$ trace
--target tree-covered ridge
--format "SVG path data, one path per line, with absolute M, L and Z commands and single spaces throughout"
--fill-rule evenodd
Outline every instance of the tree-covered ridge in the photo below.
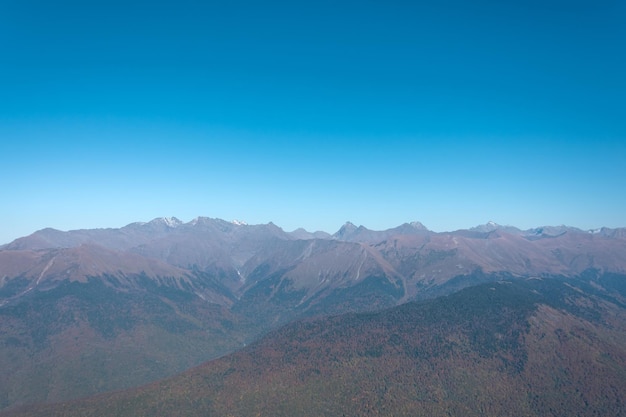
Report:
M 484 284 L 430 301 L 410 303 L 380 312 L 343 315 L 289 324 L 239 352 L 205 364 L 173 378 L 138 389 L 50 407 L 37 407 L 6 415 L 121 416 L 227 416 L 270 415 L 274 416 L 367 415 L 444 416 L 572 416 L 619 415 L 624 412 L 623 400 L 626 396 L 626 314 L 622 276 L 599 276 L 590 280 L 524 279 Z

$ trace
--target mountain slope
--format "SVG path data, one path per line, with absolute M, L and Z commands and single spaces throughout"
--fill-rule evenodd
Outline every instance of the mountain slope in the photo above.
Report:
M 200 217 L 186 224 L 174 218 L 160 218 L 147 223 L 134 223 L 119 229 L 99 229 L 62 232 L 45 229 L 6 245 L 0 252 L 0 365 L 6 370 L 0 378 L 0 408 L 31 402 L 64 400 L 110 389 L 119 389 L 165 377 L 200 362 L 233 351 L 277 327 L 302 318 L 354 312 L 372 311 L 449 294 L 472 285 L 517 277 L 544 277 L 557 276 L 574 280 L 586 274 L 626 274 L 626 240 L 620 228 L 587 232 L 565 227 L 545 227 L 526 231 L 490 224 L 475 229 L 446 233 L 432 233 L 416 222 L 384 231 L 373 231 L 349 224 L 336 236 L 301 234 L 299 239 L 272 224 L 250 225 Z M 102 351 L 101 360 L 88 361 L 93 350 Z M 140 360 L 143 351 L 151 360 Z M 28 384 L 33 377 L 41 382 Z
M 141 388 L 58 405 L 36 406 L 2 414 L 8 416 L 48 415 L 53 416 L 198 416 L 202 415 L 231 416 L 265 415 L 288 416 L 346 415 L 467 416 L 567 416 L 624 415 L 626 394 L 626 295 L 623 276 L 604 275 L 585 281 L 542 279 L 505 281 L 468 288 L 453 295 L 422 303 L 411 303 L 377 313 L 341 315 L 320 320 L 297 322 L 273 332 L 260 341 L 238 352 L 200 366 L 173 378 Z
M 18 404 L 75 398 L 103 391 L 139 385 L 177 372 L 240 347 L 246 335 L 242 335 L 236 318 L 220 305 L 209 303 L 183 289 L 162 285 L 145 275 L 127 276 L 134 286 L 126 286 L 114 276 L 91 278 L 86 282 L 64 281 L 51 288 L 33 291 L 16 302 L 9 302 L 0 309 L 0 408 Z

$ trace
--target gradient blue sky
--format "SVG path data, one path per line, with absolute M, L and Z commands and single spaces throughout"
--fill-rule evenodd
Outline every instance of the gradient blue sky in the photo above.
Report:
M 302 228 L 334 232 L 347 220 L 378 230 L 417 220 L 436 231 L 466 228 L 491 220 L 524 228 L 557 223 L 586 228 L 626 226 L 626 7 L 624 1 L 580 1 L 550 0 L 455 2 L 383 1 L 209 1 L 205 2 L 67 1 L 0 0 L 0 244 L 47 226 L 62 229 L 117 227 L 162 216 L 175 216 L 187 222 L 198 215 L 258 223 L 273 222 L 287 230 Z

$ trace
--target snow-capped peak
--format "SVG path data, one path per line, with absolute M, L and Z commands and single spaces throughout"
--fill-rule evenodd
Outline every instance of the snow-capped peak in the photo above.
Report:
M 427 230 L 427 229 L 421 222 L 415 221 L 413 221 L 408 224 L 415 229 L 420 230 Z
M 183 224 L 180 220 L 175 217 L 162 217 L 160 218 L 154 219 L 153 222 L 161 223 L 167 226 L 168 227 L 173 228 L 179 226 Z
M 244 221 L 241 221 L 236 219 L 231 222 L 231 223 L 238 226 L 244 226 L 248 224 Z
M 165 220 L 166 224 L 171 227 L 175 227 L 183 223 L 178 219 L 175 217 L 166 217 Z

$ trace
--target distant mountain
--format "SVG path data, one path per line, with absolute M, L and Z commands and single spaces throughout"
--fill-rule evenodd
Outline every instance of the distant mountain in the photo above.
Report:
M 133 223 L 118 229 L 89 229 L 64 232 L 47 228 L 14 241 L 0 249 L 0 395 L 0 409 L 19 404 L 46 401 L 57 401 L 149 382 L 232 351 L 274 329 L 296 320 L 317 316 L 381 310 L 408 302 L 450 294 L 469 286 L 511 278 L 552 277 L 575 279 L 586 275 L 626 274 L 626 229 L 604 229 L 588 231 L 565 227 L 522 230 L 492 223 L 472 229 L 436 234 L 416 222 L 377 232 L 348 222 L 335 235 L 299 230 L 288 233 L 273 224 L 257 225 L 200 217 L 186 223 L 174 218 L 160 218 L 144 223 Z M 90 356 L 97 346 L 98 356 Z
M 625 276 L 595 275 L 580 280 L 546 279 L 521 279 L 500 281 L 466 289 L 449 296 L 421 303 L 415 302 L 375 313 L 344 315 L 287 325 L 240 351 L 197 367 L 172 378 L 143 387 L 68 403 L 27 407 L 1 414 L 8 417 L 45 416 L 241 416 L 260 415 L 283 416 L 352 416 L 375 415 L 414 416 L 623 416 L 626 393 L 626 295 Z
M 522 232 L 521 230 L 515 227 L 511 226 L 503 226 L 496 223 L 490 220 L 488 223 L 470 228 L 469 231 L 473 231 L 483 233 L 489 233 L 498 230 L 506 232 L 512 234 L 521 234 Z
M 332 237 L 329 233 L 321 231 L 309 232 L 302 228 L 299 228 L 289 233 L 289 235 L 295 239 L 307 239 L 305 240 L 314 239 L 329 239 Z
M 346 222 L 332 237 L 339 240 L 355 242 L 370 243 L 374 243 L 379 242 L 393 236 L 400 235 L 424 235 L 429 233 L 428 229 L 425 226 L 418 222 L 405 223 L 395 228 L 382 231 L 376 231 L 368 229 L 363 226 L 356 226 L 350 222 Z

